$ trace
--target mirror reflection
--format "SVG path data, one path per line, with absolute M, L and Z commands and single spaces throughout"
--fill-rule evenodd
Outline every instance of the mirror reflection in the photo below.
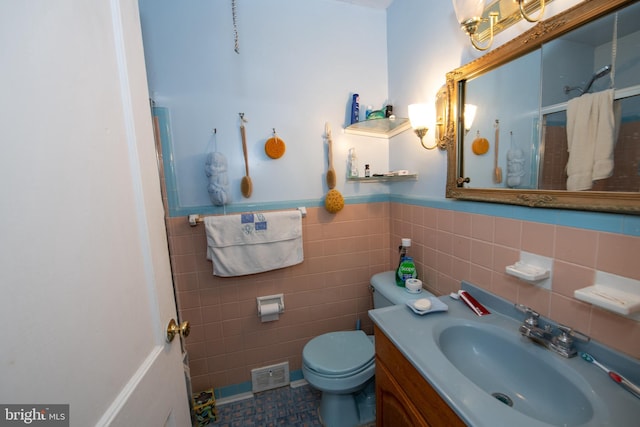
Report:
M 467 188 L 625 192 L 640 192 L 640 4 L 636 3 L 546 42 L 540 47 L 490 71 L 458 82 L 457 117 L 464 117 L 464 104 L 478 105 L 473 127 L 466 133 L 462 128 L 458 133 L 457 177 L 470 177 Z
M 494 187 L 511 187 L 534 188 L 535 176 L 530 167 L 535 164 L 535 154 L 532 148 L 536 142 L 539 112 L 541 50 L 536 50 L 490 72 L 467 81 L 464 87 L 464 103 L 477 105 L 474 122 L 468 133 L 464 135 L 461 153 L 462 159 L 462 175 L 472 178 L 469 186 L 473 188 Z

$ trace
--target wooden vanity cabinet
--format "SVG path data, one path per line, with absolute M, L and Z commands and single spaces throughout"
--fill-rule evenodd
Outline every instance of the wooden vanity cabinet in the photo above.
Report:
M 376 365 L 376 427 L 462 427 L 467 426 L 443 400 L 431 386 L 401 353 L 379 328 L 374 327 L 375 335 Z

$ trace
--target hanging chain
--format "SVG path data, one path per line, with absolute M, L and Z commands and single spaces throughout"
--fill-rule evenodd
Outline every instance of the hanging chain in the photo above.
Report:
M 615 89 L 615 73 L 616 67 L 618 36 L 618 13 L 615 14 L 613 33 L 612 42 L 612 60 L 610 80 L 610 87 Z
M 234 49 L 237 54 L 239 54 L 239 41 L 237 25 L 236 1 L 236 0 L 231 0 L 232 6 L 232 17 L 233 21 L 234 41 Z

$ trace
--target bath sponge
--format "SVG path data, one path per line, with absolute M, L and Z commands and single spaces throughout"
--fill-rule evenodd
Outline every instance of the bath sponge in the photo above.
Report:
M 334 189 L 328 190 L 325 200 L 325 207 L 328 212 L 332 213 L 336 213 L 341 210 L 344 206 L 344 199 L 340 192 Z
M 283 156 L 286 150 L 286 146 L 283 140 L 274 134 L 274 137 L 267 140 L 265 144 L 265 151 L 268 156 L 273 159 L 277 159 Z
M 489 142 L 486 138 L 480 137 L 479 136 L 473 141 L 472 145 L 472 149 L 473 153 L 477 155 L 481 155 L 487 153 L 489 149 Z
M 227 176 L 227 161 L 225 156 L 219 152 L 208 152 L 205 168 L 205 173 L 209 180 L 207 188 L 212 204 L 219 206 L 227 205 L 230 201 L 228 177 Z

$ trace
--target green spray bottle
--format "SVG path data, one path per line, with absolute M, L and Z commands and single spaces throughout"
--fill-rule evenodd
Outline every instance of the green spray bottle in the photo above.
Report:
M 405 281 L 410 278 L 417 278 L 417 272 L 413 258 L 408 255 L 408 250 L 411 245 L 411 238 L 403 238 L 401 242 L 401 246 L 399 247 L 400 257 L 399 263 L 396 272 L 396 277 L 395 277 L 397 286 L 405 287 Z

